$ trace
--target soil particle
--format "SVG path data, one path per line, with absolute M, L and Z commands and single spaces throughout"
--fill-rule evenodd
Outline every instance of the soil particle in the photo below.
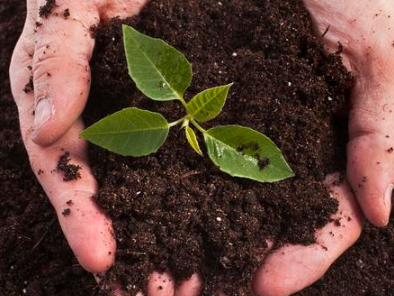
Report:
M 321 38 L 324 38 L 329 31 L 330 30 L 330 26 L 329 24 L 321 36 Z
M 62 211 L 62 215 L 65 216 L 65 217 L 70 215 L 71 213 L 71 212 L 70 208 L 67 208 Z
M 64 11 L 63 15 L 66 20 L 70 15 L 70 12 L 69 8 L 66 8 Z
M 392 147 L 387 150 L 388 153 L 392 153 L 394 150 L 394 148 Z
M 260 170 L 264 170 L 270 163 L 270 159 L 268 158 L 264 157 L 260 159 L 259 159 L 258 163 Z
M 39 16 L 42 17 L 47 18 L 51 13 L 53 9 L 56 5 L 56 0 L 46 0 L 46 2 L 43 6 L 39 7 Z
M 96 25 L 92 25 L 89 29 L 89 33 L 91 37 L 91 38 L 95 39 L 97 34 L 98 26 Z
M 72 206 L 74 204 L 72 200 L 68 200 L 66 203 L 67 205 Z
M 32 74 L 29 79 L 29 81 L 25 86 L 23 90 L 26 94 L 27 94 L 34 90 L 33 78 Z
M 251 142 L 251 143 L 239 146 L 238 148 L 237 146 L 237 151 L 240 152 L 246 152 L 244 151 L 249 150 L 256 151 L 260 149 L 260 148 L 259 144 L 255 142 Z
M 80 172 L 81 166 L 73 164 L 70 164 L 71 159 L 69 151 L 65 151 L 63 155 L 60 156 L 57 166 L 57 170 L 62 171 L 64 175 L 63 180 L 67 182 L 69 181 L 76 180 L 81 178 L 81 176 Z
M 336 219 L 333 221 L 335 226 L 340 227 L 342 225 L 340 220 L 342 219 Z

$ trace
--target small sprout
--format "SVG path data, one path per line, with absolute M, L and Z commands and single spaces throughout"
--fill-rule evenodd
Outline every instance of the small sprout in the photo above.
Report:
M 199 144 L 197 140 L 197 138 L 193 129 L 188 126 L 185 127 L 186 137 L 190 145 L 199 155 L 203 156 L 203 153 L 200 148 Z
M 124 43 L 129 74 L 139 90 L 149 98 L 158 101 L 178 100 L 185 107 L 185 117 L 170 123 L 160 114 L 136 108 L 127 108 L 110 115 L 99 121 L 82 132 L 81 136 L 93 143 L 120 155 L 137 157 L 155 153 L 166 141 L 170 128 L 180 124 L 185 130 L 185 135 L 189 144 L 199 155 L 203 156 L 195 131 L 190 124 L 198 131 L 202 133 L 208 155 L 215 165 L 225 172 L 232 176 L 246 178 L 262 182 L 276 182 L 294 176 L 293 172 L 285 160 L 279 148 L 266 136 L 250 128 L 236 125 L 219 126 L 206 130 L 199 124 L 212 120 L 220 114 L 228 96 L 232 84 L 209 88 L 197 94 L 187 103 L 183 97 L 192 80 L 192 69 L 191 65 L 183 54 L 160 39 L 155 39 L 140 33 L 131 27 L 124 25 L 123 30 Z M 216 217 L 218 223 L 223 219 Z

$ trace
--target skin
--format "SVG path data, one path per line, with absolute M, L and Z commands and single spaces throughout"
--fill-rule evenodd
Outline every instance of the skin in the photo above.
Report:
M 87 143 L 77 136 L 83 128 L 81 117 L 89 93 L 90 83 L 89 61 L 95 44 L 89 33 L 90 26 L 115 16 L 124 17 L 137 14 L 145 3 L 145 0 L 88 0 L 84 1 L 56 0 L 56 6 L 48 18 L 40 18 L 38 8 L 45 4 L 46 0 L 28 0 L 25 27 L 15 49 L 10 68 L 12 92 L 18 107 L 22 137 L 28 153 L 32 168 L 57 212 L 60 224 L 71 248 L 84 268 L 95 274 L 106 270 L 114 263 L 116 247 L 111 221 L 96 205 L 91 198 L 97 191 L 97 184 L 89 168 L 87 157 Z M 387 225 L 391 208 L 391 192 L 394 182 L 394 153 L 388 153 L 394 145 L 394 133 L 389 129 L 394 120 L 394 55 L 393 38 L 390 33 L 394 28 L 394 5 L 388 0 L 303 0 L 311 15 L 317 37 L 322 35 L 329 28 L 323 39 L 327 52 L 337 51 L 339 41 L 343 46 L 343 62 L 355 76 L 355 85 L 352 95 L 352 107 L 350 113 L 347 175 L 350 187 L 346 181 L 338 187 L 332 184 L 336 176 L 328 176 L 327 185 L 341 206 L 336 218 L 342 219 L 340 228 L 332 223 L 316 232 L 316 243 L 308 247 L 289 245 L 269 254 L 256 273 L 251 285 L 255 295 L 274 296 L 285 296 L 300 290 L 311 284 L 324 274 L 334 261 L 359 238 L 363 220 L 359 205 L 366 217 L 377 226 Z M 201 282 L 197 274 L 189 280 L 176 285 L 170 274 L 153 273 L 150 277 L 148 287 L 148 296 L 197 296 L 201 289 Z M 81 165 L 82 179 L 64 183 L 62 175 L 55 170 L 62 148 L 71 152 L 73 163 Z M 35 91 L 26 94 L 23 90 L 32 74 Z M 112 295 L 126 295 L 114 283 Z M 72 15 L 66 21 L 62 13 L 67 7 Z M 65 208 L 71 208 L 71 214 L 65 217 L 62 213 Z M 66 204 L 70 199 L 74 200 L 72 207 Z M 37 27 L 37 21 L 43 24 Z

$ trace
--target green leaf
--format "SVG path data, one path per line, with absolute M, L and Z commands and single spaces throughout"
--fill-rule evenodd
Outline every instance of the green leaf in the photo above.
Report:
M 82 137 L 99 146 L 116 153 L 125 156 L 133 156 L 135 157 L 147 155 L 155 152 L 162 146 L 168 136 L 169 128 L 167 121 L 161 114 L 148 111 L 136 108 L 126 108 L 104 118 L 88 128 L 81 133 Z
M 180 99 L 191 83 L 192 75 L 192 71 L 191 66 L 183 54 L 160 39 L 155 39 L 140 33 L 131 27 L 123 25 L 123 32 L 126 57 L 130 76 L 136 84 L 139 90 L 152 100 L 165 101 Z
M 193 129 L 188 126 L 186 126 L 185 129 L 186 137 L 190 145 L 199 155 L 203 156 L 203 154 L 200 148 L 199 144 L 197 140 L 197 138 Z
M 234 84 L 228 84 L 228 85 L 211 88 L 204 91 L 200 93 L 193 97 L 186 107 L 189 114 L 199 121 L 204 122 L 212 119 L 216 117 L 221 111 L 224 105 L 230 88 Z
M 235 177 L 241 177 L 263 182 L 276 182 L 294 176 L 294 173 L 286 162 L 279 148 L 266 136 L 252 129 L 236 125 L 231 125 L 227 126 L 221 126 L 213 128 L 204 133 L 205 142 L 207 146 L 208 154 L 212 161 L 223 171 Z

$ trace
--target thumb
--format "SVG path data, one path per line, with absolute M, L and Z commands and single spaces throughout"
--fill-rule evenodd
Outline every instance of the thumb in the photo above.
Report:
M 33 60 L 33 79 L 35 99 L 35 112 L 33 142 L 42 145 L 48 145 L 54 142 L 67 132 L 81 114 L 85 106 L 90 86 L 90 70 L 89 63 L 94 45 L 94 40 L 90 35 L 90 27 L 99 22 L 98 8 L 93 5 L 93 1 L 77 1 L 57 0 L 55 5 L 50 12 L 44 14 L 47 0 L 37 0 L 36 41 Z
M 87 160 L 87 143 L 78 136 L 83 127 L 82 120 L 77 120 L 63 137 L 51 145 L 44 147 L 31 142 L 33 118 L 32 112 L 34 103 L 34 96 L 32 92 L 26 93 L 23 89 L 30 76 L 31 51 L 34 41 L 30 33 L 34 29 L 27 23 L 23 33 L 17 44 L 11 61 L 10 70 L 11 89 L 18 107 L 21 135 L 27 151 L 32 168 L 58 214 L 60 224 L 71 248 L 84 268 L 92 272 L 101 272 L 108 269 L 114 263 L 116 244 L 110 219 L 106 215 L 95 203 L 92 197 L 97 191 L 97 185 Z M 63 160 L 59 166 L 59 160 L 62 155 Z
M 374 78 L 369 76 L 366 82 L 362 77 L 356 82 L 356 86 L 353 92 L 353 105 L 350 113 L 349 126 L 348 160 L 347 171 L 348 178 L 355 193 L 362 209 L 367 218 L 374 224 L 378 226 L 384 226 L 388 224 L 390 214 L 392 190 L 394 185 L 394 133 L 393 129 L 394 121 L 394 87 L 393 83 L 385 83 L 385 75 L 377 73 L 373 75 L 383 82 L 374 83 Z

